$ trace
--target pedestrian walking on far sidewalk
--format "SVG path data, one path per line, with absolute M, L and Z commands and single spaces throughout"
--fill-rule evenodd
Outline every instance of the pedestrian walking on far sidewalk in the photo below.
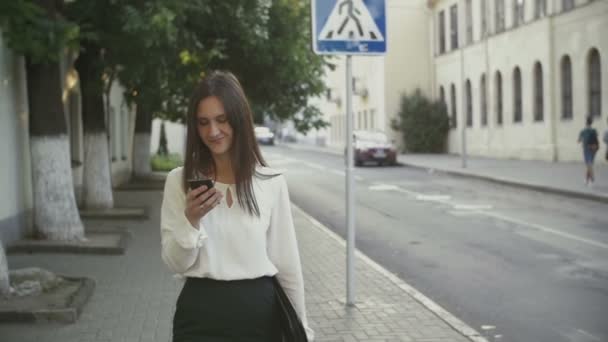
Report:
M 586 120 L 586 127 L 581 131 L 579 135 L 578 142 L 582 144 L 584 161 L 586 166 L 586 170 L 585 181 L 586 185 L 591 186 L 594 181 L 594 173 L 593 166 L 595 155 L 599 148 L 598 132 L 592 127 L 593 119 L 590 115 Z
M 309 328 L 306 315 L 303 276 L 286 180 L 280 171 L 268 168 L 255 139 L 252 112 L 241 85 L 235 76 L 227 72 L 214 72 L 206 75 L 193 92 L 188 110 L 185 163 L 168 174 L 165 185 L 161 213 L 162 259 L 172 271 L 185 277 L 186 281 L 177 300 L 173 324 L 173 342 L 197 341 L 304 342 L 313 340 L 313 331 Z
M 606 148 L 605 157 L 606 161 L 608 161 L 608 128 L 607 128 L 604 133 L 603 138 L 604 143 L 606 144 Z M 608 122 L 608 119 L 607 120 Z

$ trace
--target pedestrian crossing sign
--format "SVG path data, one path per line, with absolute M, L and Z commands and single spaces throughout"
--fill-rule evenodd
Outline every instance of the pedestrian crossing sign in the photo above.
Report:
M 380 55 L 386 53 L 386 33 L 385 0 L 312 0 L 312 33 L 313 49 L 316 54 L 327 54 Z

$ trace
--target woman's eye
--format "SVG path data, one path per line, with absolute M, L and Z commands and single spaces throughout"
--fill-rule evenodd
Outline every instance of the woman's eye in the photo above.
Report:
M 198 121 L 198 123 L 200 126 L 204 126 L 208 124 L 208 121 Z
M 217 119 L 217 122 L 221 123 L 225 123 L 227 122 L 227 118 L 225 117 L 221 117 Z

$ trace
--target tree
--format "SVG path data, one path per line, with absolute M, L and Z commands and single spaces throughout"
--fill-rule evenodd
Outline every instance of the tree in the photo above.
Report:
M 445 105 L 440 101 L 433 101 L 424 96 L 420 89 L 416 89 L 412 94 L 404 94 L 402 96 L 398 118 L 392 120 L 391 125 L 392 129 L 402 132 L 403 144 L 406 151 L 413 152 L 425 152 L 438 153 L 444 151 L 449 127 L 449 119 Z
M 29 114 L 30 140 L 32 164 L 32 176 L 34 195 L 34 225 L 36 237 L 53 240 L 78 240 L 84 238 L 84 229 L 78 213 L 73 189 L 66 118 L 63 109 L 60 82 L 60 68 L 59 64 L 60 52 L 76 45 L 79 34 L 79 27 L 59 16 L 61 1 L 51 0 L 39 0 L 35 1 L 15 0 L 1 3 L 0 8 L 0 22 L 9 47 L 15 52 L 25 56 Z

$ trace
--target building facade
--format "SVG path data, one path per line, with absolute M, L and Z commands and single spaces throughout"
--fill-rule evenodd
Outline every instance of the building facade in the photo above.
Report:
M 577 142 L 579 132 L 584 126 L 587 115 L 595 118 L 594 126 L 600 133 L 607 128 L 608 86 L 608 0 L 440 0 L 428 2 L 432 12 L 433 57 L 434 71 L 433 96 L 445 102 L 451 119 L 448 148 L 449 152 L 459 153 L 464 149 L 472 155 L 506 158 L 563 161 L 581 160 L 580 146 Z
M 387 54 L 383 56 L 354 56 L 352 61 L 353 87 L 352 107 L 354 128 L 384 131 L 396 141 L 400 142 L 400 136 L 390 128 L 390 121 L 397 116 L 401 95 L 419 88 L 427 95 L 431 92 L 432 59 L 430 37 L 430 27 L 428 21 L 431 11 L 423 0 L 386 0 L 387 42 Z M 299 137 L 321 145 L 340 147 L 345 146 L 346 108 L 346 81 L 345 56 L 332 57 L 330 62 L 337 67 L 333 70 L 327 70 L 325 81 L 329 89 L 324 96 L 310 100 L 324 113 L 326 121 L 331 124 L 328 128 L 310 133 L 305 137 Z

